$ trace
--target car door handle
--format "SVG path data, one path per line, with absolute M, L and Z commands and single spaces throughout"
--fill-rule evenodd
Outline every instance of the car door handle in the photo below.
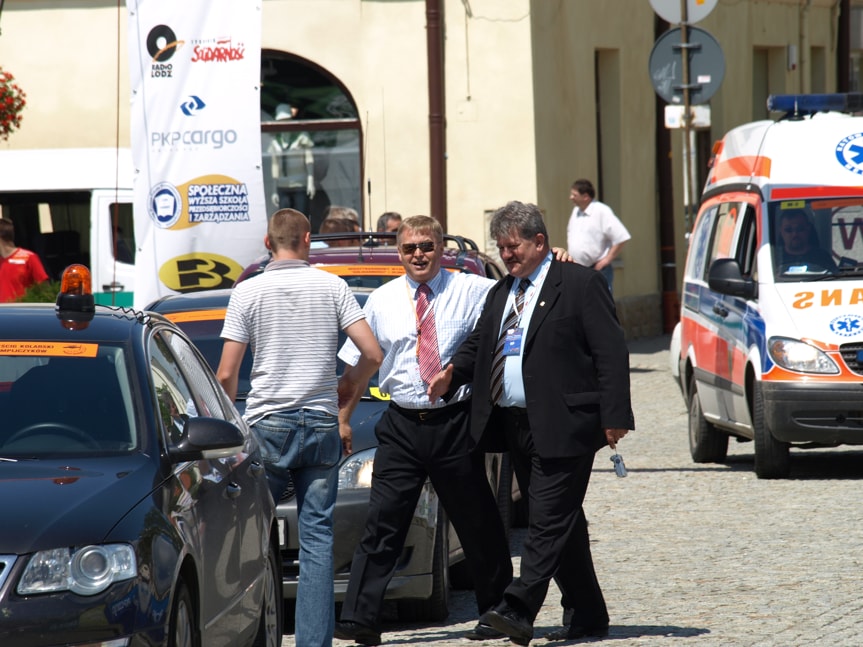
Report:
M 236 499 L 240 496 L 242 489 L 237 483 L 232 482 L 227 485 L 226 492 L 228 497 L 232 499 Z
M 715 303 L 712 308 L 714 313 L 723 318 L 727 317 L 729 315 L 729 311 L 725 307 L 718 303 Z
M 118 292 L 123 291 L 125 285 L 115 281 L 109 284 L 103 284 L 102 287 L 103 291 L 108 292 Z
M 265 469 L 262 463 L 258 461 L 252 461 L 250 467 L 250 471 L 253 476 L 260 477 L 265 473 Z

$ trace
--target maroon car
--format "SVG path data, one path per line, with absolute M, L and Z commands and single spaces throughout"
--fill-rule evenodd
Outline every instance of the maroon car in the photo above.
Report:
M 396 234 L 388 232 L 342 232 L 327 234 L 313 234 L 309 262 L 314 266 L 342 277 L 352 288 L 376 288 L 394 277 L 401 276 L 404 272 L 396 246 Z M 442 260 L 442 267 L 450 271 L 466 272 L 496 279 L 502 278 L 504 273 L 492 258 L 480 250 L 473 240 L 459 236 L 444 235 L 445 248 Z M 235 284 L 261 272 L 269 261 L 269 256 L 263 256 L 255 261 L 244 270 Z

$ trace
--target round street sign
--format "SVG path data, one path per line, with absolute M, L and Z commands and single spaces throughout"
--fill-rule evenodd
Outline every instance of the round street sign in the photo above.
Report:
M 725 63 L 721 47 L 710 33 L 695 27 L 687 27 L 689 49 L 689 100 L 691 105 L 706 103 L 718 89 L 724 77 Z M 681 46 L 681 28 L 675 28 L 669 30 L 656 41 L 649 57 L 649 72 L 653 86 L 659 96 L 669 103 L 676 104 L 683 104 L 683 80 L 682 57 L 685 51 Z
M 666 21 L 672 24 L 678 24 L 682 22 L 682 8 L 680 0 L 650 0 L 650 3 L 656 13 Z M 686 0 L 687 14 L 687 24 L 693 24 L 705 18 L 714 8 L 717 4 L 719 0 Z

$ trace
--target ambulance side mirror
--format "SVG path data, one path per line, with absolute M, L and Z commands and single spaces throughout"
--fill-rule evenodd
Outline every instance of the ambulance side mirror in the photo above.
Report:
M 714 261 L 709 268 L 708 277 L 708 284 L 710 289 L 726 295 L 750 299 L 756 297 L 757 287 L 755 281 L 742 275 L 739 263 L 734 259 L 726 258 Z

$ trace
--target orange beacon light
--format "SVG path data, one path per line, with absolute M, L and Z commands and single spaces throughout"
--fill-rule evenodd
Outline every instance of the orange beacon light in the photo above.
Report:
M 85 328 L 92 319 L 95 312 L 94 298 L 92 294 L 91 273 L 86 266 L 79 264 L 69 265 L 64 271 L 61 280 L 61 290 L 57 297 L 55 309 L 64 326 L 71 330 L 79 330 Z

